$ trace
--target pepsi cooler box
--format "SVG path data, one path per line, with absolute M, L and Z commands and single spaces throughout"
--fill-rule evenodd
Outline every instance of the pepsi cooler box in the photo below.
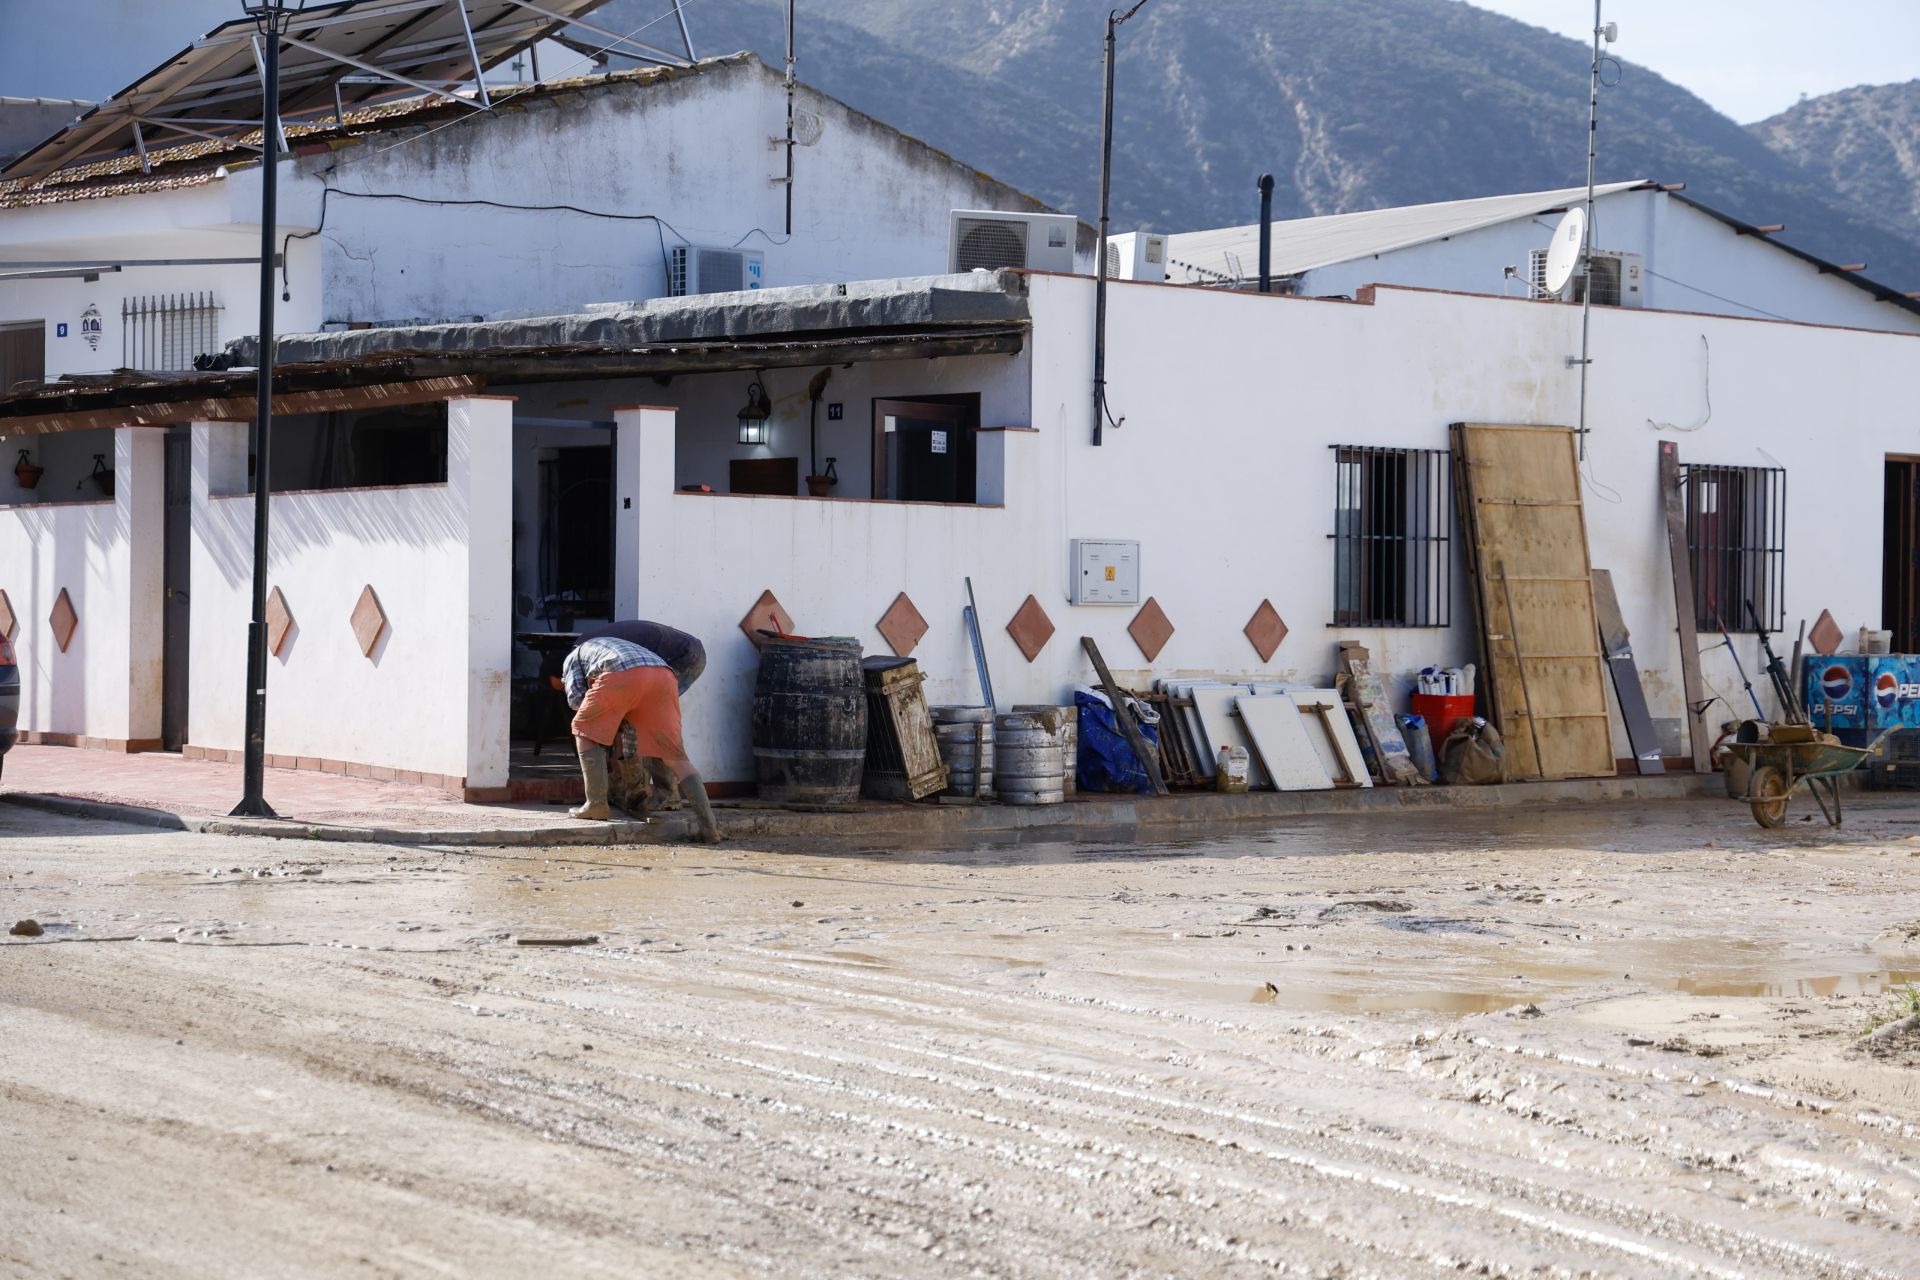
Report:
M 1875 731 L 1891 727 L 1920 728 L 1920 655 L 1838 655 L 1827 657 L 1815 655 L 1803 658 L 1805 701 L 1810 721 L 1820 729 Z

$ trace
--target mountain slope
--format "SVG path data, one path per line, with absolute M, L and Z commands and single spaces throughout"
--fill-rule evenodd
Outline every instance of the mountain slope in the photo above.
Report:
M 1114 210 L 1116 228 L 1189 229 L 1254 221 L 1258 173 L 1276 173 L 1276 215 L 1291 217 L 1570 185 L 1584 182 L 1588 51 L 1578 42 L 1451 0 L 1154 0 L 1121 33 L 1115 137 Z M 1057 206 L 1091 219 L 1096 211 L 1102 28 L 1107 7 L 1082 0 L 798 0 L 801 78 Z M 1600 177 L 1686 181 L 1691 196 L 1757 222 L 1788 223 L 1785 239 L 1826 258 L 1868 262 L 1875 277 L 1920 288 L 1920 238 L 1857 215 L 1826 179 L 1804 170 L 1685 90 L 1627 63 L 1617 85 L 1602 92 Z M 703 53 L 752 48 L 778 64 L 785 31 L 780 0 L 702 0 L 687 11 Z M 598 21 L 622 31 L 658 15 L 656 0 L 613 0 Z
M 1862 215 L 1909 235 L 1920 234 L 1920 79 L 1899 84 L 1856 87 L 1800 102 L 1786 111 L 1749 127 L 1764 143 L 1834 190 Z

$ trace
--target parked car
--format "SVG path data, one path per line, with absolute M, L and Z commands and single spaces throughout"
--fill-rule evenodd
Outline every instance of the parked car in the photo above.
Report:
M 0 767 L 3 767 L 5 754 L 15 742 L 20 686 L 15 650 L 10 640 L 0 634 Z

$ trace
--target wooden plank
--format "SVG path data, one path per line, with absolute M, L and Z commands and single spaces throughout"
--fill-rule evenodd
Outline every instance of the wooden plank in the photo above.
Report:
M 1094 640 L 1089 636 L 1083 636 L 1082 645 L 1111 704 L 1116 722 L 1138 760 L 1146 771 L 1155 794 L 1164 796 L 1170 794 L 1160 771 L 1156 752 L 1150 750 L 1134 719 L 1131 706 L 1115 681 Z
M 1601 644 L 1638 771 L 1642 776 L 1664 774 L 1665 770 L 1630 645 L 1630 636 L 1619 606 L 1611 572 L 1605 569 L 1594 569 L 1593 584 Z
M 1684 497 L 1680 488 L 1677 442 L 1663 441 L 1659 444 L 1658 473 L 1666 524 L 1675 601 L 1684 699 L 1694 771 L 1703 774 L 1711 771 L 1709 736 L 1703 711 L 1704 698 L 1689 551 L 1687 544 Z
M 1345 788 L 1366 788 L 1372 785 L 1363 754 L 1337 690 L 1292 691 L 1286 696 L 1296 705 L 1304 722 L 1310 726 L 1309 735 L 1336 787 Z
M 1567 428 L 1453 424 L 1456 469 L 1465 520 L 1488 702 L 1506 740 L 1512 776 L 1554 778 L 1613 775 L 1615 766 L 1607 713 L 1605 661 L 1600 647 L 1574 433 Z
M 1339 656 L 1355 708 L 1374 749 L 1383 782 L 1389 785 L 1417 785 L 1427 782 L 1413 762 L 1400 731 L 1394 720 L 1382 677 L 1371 669 L 1370 655 L 1365 648 L 1351 642 L 1340 642 Z

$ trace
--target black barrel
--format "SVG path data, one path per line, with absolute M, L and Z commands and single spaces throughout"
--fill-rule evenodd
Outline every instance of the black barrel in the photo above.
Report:
M 759 798 L 789 807 L 812 808 L 856 805 L 861 789 L 867 734 L 867 703 L 859 642 L 853 640 L 812 639 L 808 640 L 768 640 L 762 651 L 753 704 L 752 739 Z

